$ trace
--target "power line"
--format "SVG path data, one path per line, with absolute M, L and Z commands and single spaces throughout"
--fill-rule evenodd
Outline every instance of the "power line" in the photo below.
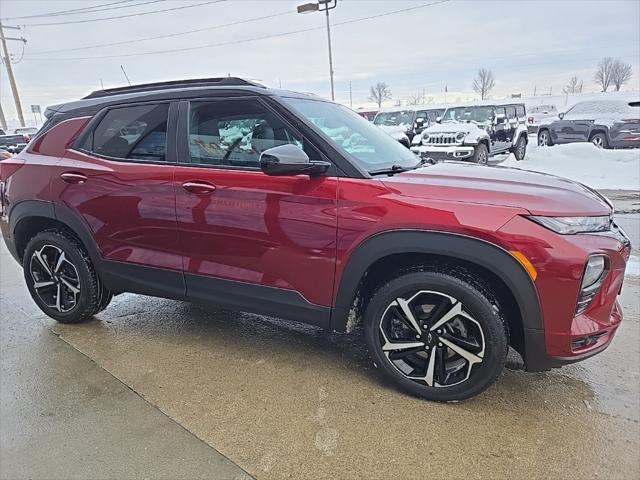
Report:
M 267 35 L 245 39 L 187 47 L 157 51 L 123 54 L 116 54 L 99 56 L 83 57 L 53 58 L 47 57 L 46 60 L 84 60 L 140 56 L 182 52 L 224 46 L 234 45 L 256 41 L 287 36 L 296 34 L 325 29 L 325 26 L 315 27 Z M 396 14 L 449 2 L 451 0 L 441 0 L 434 2 L 369 16 L 334 23 L 332 26 L 339 26 L 347 24 L 355 23 Z M 32 57 L 27 57 L 30 59 L 37 59 Z
M 97 8 L 131 2 L 133 0 L 119 0 L 119 1 L 98 5 L 93 6 L 74 9 L 51 12 L 33 15 L 12 17 L 3 18 L 4 21 L 8 20 L 25 19 L 46 17 L 53 16 L 57 16 L 66 14 L 87 13 L 91 13 L 92 10 Z
M 133 40 L 128 40 L 116 42 L 92 45 L 80 47 L 64 49 L 50 50 L 32 52 L 31 55 L 47 54 L 54 53 L 85 50 L 103 47 L 109 47 L 129 44 L 152 40 L 171 38 L 184 35 L 223 28 L 277 17 L 297 13 L 293 11 L 285 11 L 264 16 L 256 17 L 239 21 L 191 30 L 156 36 L 140 38 Z
M 211 4 L 220 3 L 228 0 L 213 0 L 205 2 L 183 6 L 175 7 L 158 10 L 148 11 L 130 14 L 92 19 L 76 20 L 60 22 L 25 24 L 25 26 L 33 27 L 63 25 L 85 23 L 118 19 L 152 14 L 186 9 Z

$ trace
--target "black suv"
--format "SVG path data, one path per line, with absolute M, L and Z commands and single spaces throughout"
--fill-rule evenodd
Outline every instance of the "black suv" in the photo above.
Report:
M 628 102 L 620 100 L 593 100 L 577 103 L 565 113 L 560 113 L 557 120 L 547 124 L 540 125 L 538 132 L 538 146 L 550 146 L 556 144 L 583 142 L 590 142 L 598 148 L 640 148 L 640 102 Z

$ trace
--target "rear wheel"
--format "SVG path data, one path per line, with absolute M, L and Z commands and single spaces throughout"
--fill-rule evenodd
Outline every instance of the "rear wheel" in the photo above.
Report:
M 526 152 L 527 142 L 523 134 L 518 139 L 515 146 L 512 149 L 512 151 L 517 161 L 521 161 L 525 158 Z
M 488 150 L 485 144 L 481 143 L 475 147 L 474 152 L 472 159 L 475 163 L 482 165 L 487 165 L 488 161 Z
M 63 232 L 53 230 L 39 233 L 28 243 L 23 256 L 23 265 L 24 277 L 31 296 L 40 309 L 48 316 L 62 323 L 80 323 L 106 307 L 113 296 L 100 281 L 85 250 L 77 240 Z
M 538 142 L 538 146 L 544 147 L 553 145 L 553 142 L 550 136 L 550 134 L 548 130 L 544 129 L 542 130 L 538 130 L 537 138 Z
M 481 392 L 493 383 L 504 367 L 508 348 L 507 329 L 500 312 L 500 306 L 481 280 L 469 272 L 448 269 L 441 271 L 417 271 L 405 274 L 385 284 L 372 296 L 365 313 L 365 336 L 368 348 L 376 366 L 382 370 L 389 379 L 410 393 L 430 400 L 441 401 L 463 400 Z
M 596 133 L 591 137 L 590 141 L 596 148 L 603 149 L 608 149 L 609 147 L 607 139 L 605 134 L 603 133 Z

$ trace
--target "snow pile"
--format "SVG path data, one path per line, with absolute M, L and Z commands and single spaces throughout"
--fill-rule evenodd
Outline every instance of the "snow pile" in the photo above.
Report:
M 587 185 L 597 189 L 612 189 L 640 191 L 640 149 L 616 150 L 608 150 L 598 149 L 590 143 L 578 143 L 559 145 L 548 147 L 538 147 L 535 143 L 535 137 L 530 140 L 524 161 L 516 161 L 513 154 L 501 165 L 551 174 L 570 179 Z

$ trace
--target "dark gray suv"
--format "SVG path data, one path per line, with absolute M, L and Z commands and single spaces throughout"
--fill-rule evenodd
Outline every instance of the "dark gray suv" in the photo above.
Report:
M 566 112 L 558 114 L 558 119 L 548 124 L 541 124 L 538 130 L 538 146 L 550 146 L 556 144 L 583 142 L 590 142 L 599 148 L 635 148 L 640 147 L 640 102 L 628 102 L 620 100 L 593 100 L 578 103 Z

